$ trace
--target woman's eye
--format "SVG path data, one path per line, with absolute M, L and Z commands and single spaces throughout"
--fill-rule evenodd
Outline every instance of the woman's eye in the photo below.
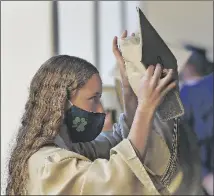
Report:
M 90 98 L 88 99 L 90 100 L 96 100 L 98 98 L 95 96 Z
M 99 96 L 94 96 L 88 99 L 95 101 L 93 102 L 100 102 L 101 95 Z

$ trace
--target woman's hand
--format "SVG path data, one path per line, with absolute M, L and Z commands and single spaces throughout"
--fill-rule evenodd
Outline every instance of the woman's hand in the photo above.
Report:
M 115 36 L 113 40 L 113 52 L 116 59 L 117 63 L 119 67 L 121 77 L 122 81 L 121 81 L 123 88 L 131 89 L 131 87 L 128 80 L 127 73 L 126 75 L 125 63 L 121 53 L 118 47 L 118 38 Z M 121 34 L 121 39 L 125 39 L 127 36 L 127 31 L 124 31 L 122 35 Z M 133 34 L 132 32 L 132 36 L 135 36 L 134 32 Z
M 145 154 L 146 145 L 152 125 L 154 114 L 157 108 L 160 104 L 166 94 L 172 89 L 176 86 L 176 82 L 171 82 L 173 74 L 172 70 L 162 70 L 162 67 L 159 65 L 155 66 L 149 66 L 141 80 L 141 85 L 138 94 L 138 104 L 137 108 L 132 125 L 130 133 L 128 137 L 132 144 L 135 148 L 141 158 L 143 158 Z M 163 75 L 163 71 L 166 73 Z
M 137 106 L 137 98 L 133 90 L 132 89 L 127 76 L 126 72 L 125 63 L 121 53 L 118 47 L 117 38 L 118 37 L 114 37 L 113 42 L 113 52 L 117 61 L 117 64 L 119 67 L 121 77 L 121 81 L 123 93 L 124 109 L 124 111 L 126 122 L 129 128 L 130 127 L 131 127 L 136 110 Z M 127 31 L 124 31 L 121 37 L 123 39 L 125 39 L 127 36 Z M 135 36 L 134 32 L 131 36 Z
M 156 109 L 160 104 L 163 100 L 166 94 L 171 90 L 176 87 L 176 83 L 174 80 L 172 83 L 173 75 L 173 70 L 163 70 L 161 66 L 162 65 L 157 64 L 156 66 L 151 65 L 149 66 L 141 80 L 141 84 L 138 95 L 138 109 L 143 110 L 146 108 L 151 108 L 154 112 Z M 165 73 L 164 75 L 162 74 Z

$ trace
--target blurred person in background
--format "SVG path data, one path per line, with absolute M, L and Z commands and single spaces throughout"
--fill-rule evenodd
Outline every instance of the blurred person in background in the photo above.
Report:
M 200 148 L 200 153 L 202 165 L 202 183 L 205 190 L 209 196 L 213 194 L 213 171 L 214 148 L 213 144 L 214 142 L 213 113 L 213 64 L 206 59 L 206 55 L 205 50 L 200 49 L 192 47 L 189 48 L 193 51 L 184 68 L 182 73 L 183 85 L 181 88 L 180 94 L 185 110 L 185 114 L 183 118 L 190 128 L 190 129 L 194 131 L 198 139 L 198 144 Z
M 208 75 L 213 72 L 213 62 L 209 62 L 206 56 L 206 51 L 205 49 L 196 47 L 191 45 L 187 45 L 186 48 L 188 50 L 192 51 L 192 53 L 185 64 L 183 69 L 180 74 L 180 78 L 182 81 L 184 85 L 186 85 L 190 86 L 195 84 L 201 80 L 204 76 Z

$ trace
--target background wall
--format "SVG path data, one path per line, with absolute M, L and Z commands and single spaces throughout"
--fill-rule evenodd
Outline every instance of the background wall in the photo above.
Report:
M 33 2 L 25 1 L 21 2 L 11 1 L 3 1 L 1 4 L 1 171 L 3 172 L 5 165 L 6 158 L 5 154 L 8 149 L 9 142 L 17 130 L 20 123 L 20 120 L 28 94 L 28 89 L 30 80 L 42 63 L 48 59 L 52 54 L 52 43 L 51 2 L 45 1 L 31 1 Z M 1 186 L 1 192 L 4 190 Z
M 141 3 L 145 10 L 147 16 L 149 20 L 161 36 L 165 41 L 173 46 L 178 47 L 183 43 L 192 43 L 201 47 L 205 47 L 208 51 L 208 58 L 213 61 L 213 1 L 143 1 Z

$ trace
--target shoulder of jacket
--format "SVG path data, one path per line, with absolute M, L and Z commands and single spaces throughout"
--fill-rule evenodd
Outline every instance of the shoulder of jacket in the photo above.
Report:
M 83 156 L 74 152 L 61 148 L 60 148 L 53 146 L 49 146 L 47 147 L 43 147 L 40 149 L 30 157 L 29 162 L 29 166 L 31 166 L 31 168 L 34 164 L 36 167 L 40 167 L 46 164 L 47 163 L 58 163 L 64 160 L 69 159 L 77 159 L 85 161 L 90 161 L 90 160 Z

